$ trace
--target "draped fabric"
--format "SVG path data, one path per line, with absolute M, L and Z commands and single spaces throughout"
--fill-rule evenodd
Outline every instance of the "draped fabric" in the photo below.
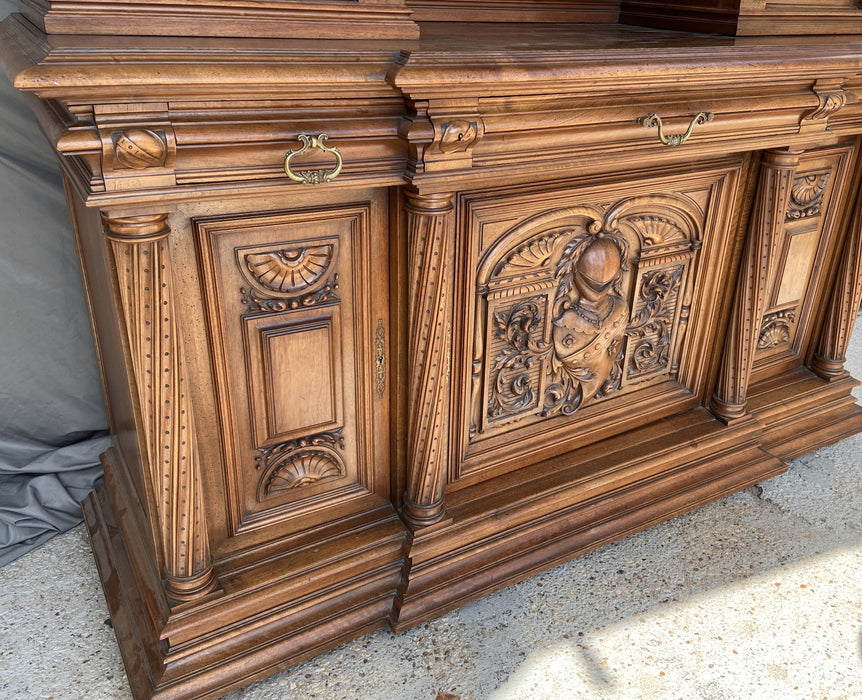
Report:
M 55 155 L 42 134 L 22 95 L 13 88 L 8 77 L 0 71 L 0 318 L 0 567 L 81 521 L 80 501 L 102 476 L 97 457 L 108 445 L 103 397 L 76 250 Z M 16 10 L 16 0 L 0 0 L 0 18 Z

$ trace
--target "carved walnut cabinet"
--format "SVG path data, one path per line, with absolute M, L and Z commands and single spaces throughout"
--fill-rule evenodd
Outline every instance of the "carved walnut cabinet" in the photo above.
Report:
M 400 631 L 515 580 L 784 471 L 788 459 L 862 430 L 843 357 L 862 294 L 862 14 L 852 2 L 765 4 L 746 0 L 731 10 L 704 2 L 671 16 L 651 1 L 275 1 L 26 1 L 2 24 L 3 60 L 58 153 L 83 266 L 109 409 L 114 446 L 103 456 L 106 484 L 85 501 L 86 521 L 133 691 L 138 698 L 214 697 L 385 623 Z

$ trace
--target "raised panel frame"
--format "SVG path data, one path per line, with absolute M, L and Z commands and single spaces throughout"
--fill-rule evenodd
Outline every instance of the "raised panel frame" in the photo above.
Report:
M 386 242 L 374 237 L 386 213 L 381 199 L 302 209 L 193 218 L 207 317 L 207 331 L 211 337 L 218 415 L 222 428 L 223 477 L 229 539 L 248 535 L 257 541 L 298 533 L 375 508 L 388 501 L 388 467 L 379 454 L 387 449 L 378 439 L 379 426 L 387 420 L 387 396 L 377 390 L 375 372 L 377 309 L 385 284 L 375 284 L 375 276 L 385 280 Z M 291 428 L 277 415 L 279 401 L 284 408 L 287 389 L 277 387 L 280 371 L 273 360 L 272 345 L 293 336 L 302 344 L 301 334 L 325 334 L 329 352 L 326 387 L 330 416 Z M 333 253 L 322 275 L 312 275 L 304 286 L 259 282 L 244 267 L 245 256 L 270 254 L 285 264 L 300 259 L 284 253 L 332 247 Z M 307 358 L 320 371 L 321 358 Z M 287 372 L 296 379 L 304 376 L 301 370 Z M 383 255 L 371 254 L 373 245 L 383 249 Z
M 508 188 L 466 194 L 460 198 L 458 259 L 465 278 L 457 287 L 468 291 L 455 302 L 455 307 L 469 310 L 456 316 L 452 337 L 461 340 L 453 345 L 453 386 L 452 453 L 448 490 L 457 490 L 675 413 L 680 413 L 707 402 L 714 377 L 707 369 L 720 341 L 721 319 L 730 304 L 730 292 L 719 287 L 739 249 L 741 232 L 734 229 L 746 181 L 746 162 L 736 158 L 698 164 L 696 171 L 685 164 L 658 174 L 634 172 L 612 179 L 595 178 L 588 186 L 579 181 L 553 184 L 527 194 Z M 513 230 L 544 212 L 571 210 L 580 204 L 603 203 L 602 216 L 625 199 L 643 198 L 642 216 L 649 217 L 649 202 L 667 204 L 675 191 L 692 193 L 691 205 L 703 209 L 694 246 L 668 246 L 662 254 L 665 261 L 657 269 L 647 253 L 637 263 L 635 273 L 626 284 L 629 297 L 650 271 L 661 270 L 688 260 L 679 281 L 679 302 L 671 311 L 671 322 L 678 330 L 668 343 L 673 376 L 645 376 L 643 382 L 623 395 L 591 403 L 578 410 L 577 420 L 539 420 L 523 428 L 508 426 L 500 434 L 478 443 L 472 440 L 471 417 L 476 411 L 475 391 L 464 390 L 478 379 L 487 384 L 488 372 L 476 366 L 476 352 L 487 353 L 477 331 L 489 329 L 490 319 L 483 316 L 475 298 L 485 293 L 477 266 L 491 248 Z M 715 304 L 693 304 L 692 299 L 713 299 Z

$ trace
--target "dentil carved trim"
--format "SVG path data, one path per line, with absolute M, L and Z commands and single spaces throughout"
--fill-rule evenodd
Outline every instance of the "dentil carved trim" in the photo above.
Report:
M 822 202 L 826 187 L 830 178 L 830 172 L 823 173 L 808 173 L 800 175 L 794 180 L 787 212 L 787 220 L 795 220 L 812 217 L 819 216 L 821 212 Z
M 178 601 L 192 600 L 211 591 L 217 584 L 211 564 L 191 400 L 185 382 L 183 350 L 177 314 L 174 307 L 171 259 L 167 239 L 166 214 L 125 218 L 103 218 L 113 254 L 131 365 L 134 373 L 142 432 L 145 437 L 144 459 L 155 498 L 158 549 L 164 570 L 167 596 Z
M 314 485 L 324 480 L 342 477 L 346 472 L 344 462 L 338 450 L 344 450 L 344 441 L 341 429 L 289 441 L 259 450 L 256 459 L 256 468 L 263 472 L 258 485 L 258 500 L 262 502 L 265 498 L 281 493 Z

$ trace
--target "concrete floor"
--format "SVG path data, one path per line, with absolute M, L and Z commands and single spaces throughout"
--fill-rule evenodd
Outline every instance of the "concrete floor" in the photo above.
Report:
M 786 474 L 536 576 L 400 635 L 382 629 L 230 695 L 231 700 L 319 699 L 324 700 L 434 700 L 448 693 L 463 700 L 632 699 L 848 700 L 862 698 L 862 435 L 795 460 Z M 80 526 L 0 570 L 0 699 L 128 699 L 130 694 L 84 530 Z M 862 330 L 856 330 L 847 368 L 862 379 Z

